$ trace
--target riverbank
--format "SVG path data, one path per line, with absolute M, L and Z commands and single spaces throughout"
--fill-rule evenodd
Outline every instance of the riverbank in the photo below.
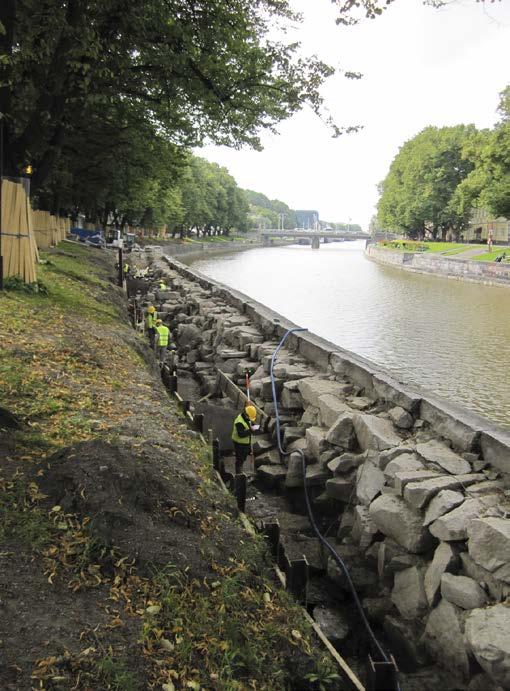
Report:
M 112 284 L 114 255 L 71 243 L 64 243 L 42 257 L 39 293 L 14 290 L 0 293 L 0 387 L 2 391 L 0 414 L 0 582 L 2 587 L 0 633 L 3 663 L 0 669 L 0 686 L 7 691 L 37 687 L 49 689 L 162 689 L 314 688 L 313 675 L 338 688 L 330 658 L 323 654 L 299 608 L 272 582 L 263 542 L 245 532 L 236 517 L 234 502 L 212 481 L 210 459 L 167 396 L 151 351 L 129 324 L 124 293 Z
M 312 488 L 314 509 L 329 516 L 328 530 L 337 551 L 346 559 L 370 621 L 382 627 L 400 654 L 415 670 L 432 658 L 448 672 L 448 682 L 434 685 L 430 676 L 419 688 L 467 689 L 508 687 L 506 630 L 510 624 L 508 610 L 503 603 L 509 594 L 507 576 L 509 539 L 507 490 L 510 482 L 510 434 L 457 406 L 402 384 L 368 361 L 309 333 L 294 333 L 280 352 L 274 376 L 287 449 L 300 449 L 306 457 L 306 483 Z M 203 387 L 201 395 L 218 395 L 216 372 L 219 367 L 231 381 L 242 387 L 246 368 L 252 370 L 252 399 L 265 416 L 274 417 L 271 382 L 268 376 L 271 356 L 281 336 L 295 325 L 258 302 L 200 274 L 171 258 L 153 261 L 171 289 L 159 298 L 161 312 L 173 329 L 180 356 L 178 373 L 194 375 Z M 291 454 L 288 464 L 282 463 L 272 441 L 261 444 L 256 460 L 258 482 L 271 491 L 277 490 L 302 507 L 303 480 L 299 458 Z M 316 574 L 329 577 L 347 600 L 349 589 L 330 558 L 325 565 L 314 556 L 314 544 L 302 538 L 302 547 Z M 240 405 L 235 389 L 231 405 Z
M 510 265 L 496 262 L 482 261 L 475 261 L 467 259 L 460 259 L 454 256 L 444 256 L 432 253 L 418 252 L 393 251 L 370 243 L 366 249 L 365 253 L 368 258 L 381 264 L 396 267 L 410 272 L 430 274 L 442 277 L 489 285 L 510 287 Z

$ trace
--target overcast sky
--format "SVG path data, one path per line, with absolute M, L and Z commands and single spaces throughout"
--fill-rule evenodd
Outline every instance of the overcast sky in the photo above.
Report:
M 228 168 L 241 187 L 253 189 L 283 201 L 293 208 L 318 209 L 322 220 L 359 223 L 366 228 L 374 211 L 378 196 L 376 186 L 385 176 L 393 158 L 402 144 L 428 125 L 442 126 L 473 122 L 477 127 L 491 127 L 497 119 L 498 95 L 510 81 L 510 0 L 484 5 L 471 0 L 459 0 L 440 10 L 422 6 L 421 0 L 399 0 L 377 20 L 366 20 L 354 28 L 335 25 L 335 9 L 329 0 L 291 0 L 292 6 L 304 15 L 304 22 L 296 32 L 306 51 L 314 53 L 333 66 L 363 73 L 363 80 L 353 81 L 337 75 L 329 79 L 323 91 L 329 110 L 339 124 L 364 124 L 363 132 L 332 139 L 328 128 L 307 109 L 279 126 L 279 135 L 263 135 L 264 152 L 230 150 L 224 147 L 205 147 L 197 153 Z

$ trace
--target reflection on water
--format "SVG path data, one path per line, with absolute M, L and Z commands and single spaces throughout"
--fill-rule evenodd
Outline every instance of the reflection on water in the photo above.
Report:
M 400 380 L 418 384 L 506 426 L 510 426 L 510 290 L 416 274 L 378 265 L 366 259 L 363 254 L 364 241 L 324 244 L 317 252 L 306 246 L 257 249 L 199 261 L 192 266 L 207 275 L 241 291 L 272 308 L 296 323 L 345 348 L 364 356 L 394 372 Z

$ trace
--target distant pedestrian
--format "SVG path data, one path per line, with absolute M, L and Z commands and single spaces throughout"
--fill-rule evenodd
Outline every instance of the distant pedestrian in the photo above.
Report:
M 255 425 L 257 414 L 256 409 L 253 405 L 249 404 L 235 417 L 231 438 L 234 444 L 235 460 L 235 470 L 236 474 L 240 473 L 245 462 L 251 450 L 252 438 L 252 432 L 259 430 L 259 425 Z
M 170 332 L 168 327 L 164 325 L 161 319 L 157 319 L 156 322 L 155 345 L 156 354 L 161 367 L 165 364 L 167 351 L 169 344 Z
M 154 306 L 149 306 L 146 314 L 145 321 L 147 332 L 149 336 L 150 345 L 153 349 L 155 341 L 156 325 L 156 321 L 158 317 L 156 310 Z
M 127 278 L 130 272 L 130 266 L 128 262 L 124 263 L 123 270 L 124 277 Z
M 160 280 L 159 285 L 159 290 L 164 291 L 168 290 L 167 289 L 167 287 L 164 281 L 162 280 Z

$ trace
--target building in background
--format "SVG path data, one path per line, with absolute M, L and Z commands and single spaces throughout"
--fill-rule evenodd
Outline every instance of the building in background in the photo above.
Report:
M 506 244 L 510 243 L 510 220 L 504 217 L 495 217 L 487 211 L 483 209 L 473 209 L 473 213 L 470 220 L 468 228 L 461 233 L 461 237 L 464 241 L 471 242 L 481 242 L 486 241 L 491 233 L 492 235 L 493 243 Z

